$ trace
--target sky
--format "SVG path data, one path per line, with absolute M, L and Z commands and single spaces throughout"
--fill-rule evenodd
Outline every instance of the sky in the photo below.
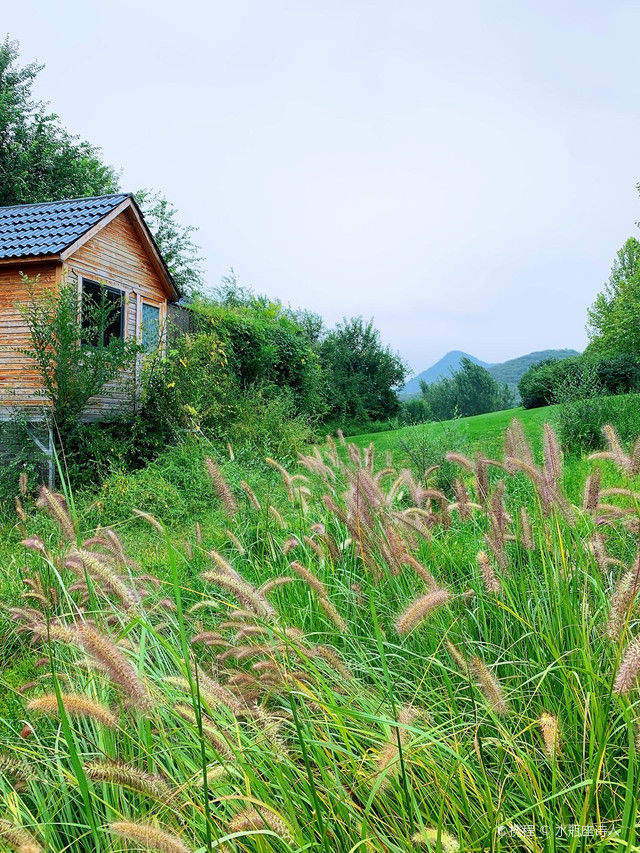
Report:
M 612 259 L 640 220 L 640 112 L 638 107 L 640 3 L 617 0 L 441 0 L 368 0 L 180 0 L 114 0 L 104 5 L 68 0 L 25 0 L 3 6 L 1 28 L 21 43 L 21 62 L 37 59 L 45 64 L 36 87 L 69 129 L 101 147 L 105 160 L 121 169 L 123 189 L 159 189 L 179 209 L 182 222 L 197 226 L 208 284 L 215 286 L 232 266 L 242 283 L 283 302 L 319 312 L 329 325 L 356 314 L 375 321 L 384 342 L 402 355 L 413 373 L 421 371 L 451 349 L 462 349 L 487 362 L 498 362 L 538 349 L 586 346 L 586 310 L 609 275 Z

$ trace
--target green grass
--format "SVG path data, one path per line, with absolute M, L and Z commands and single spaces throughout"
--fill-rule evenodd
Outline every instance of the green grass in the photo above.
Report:
M 366 447 L 371 441 L 379 452 L 397 452 L 400 441 L 411 441 L 421 434 L 436 436 L 443 430 L 454 428 L 460 437 L 475 448 L 480 448 L 487 456 L 496 455 L 501 451 L 503 435 L 513 418 L 518 418 L 522 423 L 528 438 L 535 442 L 539 441 L 541 425 L 546 421 L 554 425 L 558 414 L 558 405 L 527 410 L 521 407 L 443 422 L 435 422 L 393 430 L 386 432 L 353 436 L 348 439 L 361 447 Z
M 77 495 L 77 541 L 64 541 L 50 516 L 28 503 L 26 529 L 12 528 L 5 538 L 5 604 L 15 603 L 23 566 L 44 597 L 26 602 L 37 611 L 17 619 L 28 629 L 18 635 L 5 622 L 0 711 L 0 786 L 10 824 L 25 827 L 49 853 L 118 850 L 114 822 L 137 823 L 137 848 L 173 851 L 389 851 L 495 851 L 634 850 L 637 812 L 636 689 L 622 696 L 612 690 L 623 649 L 640 633 L 637 609 L 620 610 L 618 628 L 608 637 L 613 588 L 636 559 L 639 482 L 605 461 L 570 460 L 563 477 L 547 465 L 545 491 L 522 471 L 491 468 L 489 498 L 482 498 L 475 472 L 459 470 L 472 505 L 465 514 L 460 493 L 426 499 L 411 480 L 390 472 L 375 482 L 389 448 L 398 467 L 404 463 L 397 439 L 423 428 L 372 435 L 377 455 L 360 468 L 353 449 L 339 447 L 340 465 L 329 447 L 283 476 L 248 451 L 218 461 L 239 507 L 227 516 L 203 463 L 208 450 L 197 443 L 172 450 L 147 470 L 109 480 L 97 495 Z M 90 560 L 65 566 L 74 547 L 109 522 L 123 541 L 127 562 L 99 542 L 86 545 L 125 586 L 145 590 L 143 605 L 127 609 Z M 40 696 L 73 693 L 99 701 L 117 717 L 114 729 L 74 712 L 72 703 L 58 695 L 58 713 L 37 714 L 27 703 Z M 514 410 L 467 420 L 470 443 L 501 459 L 497 436 L 514 415 Z M 598 513 L 580 509 L 585 476 L 597 467 L 605 485 L 630 487 L 630 495 L 603 496 Z M 406 633 L 397 620 L 433 583 L 450 597 Z M 87 620 L 97 627 L 110 654 L 102 661 L 78 641 L 77 626 Z M 523 416 L 542 466 L 540 425 L 554 411 L 536 410 Z M 560 740 L 556 754 L 545 749 L 540 720 L 544 713 L 555 719 Z M 608 837 L 555 835 L 560 828 L 604 825 Z M 47 556 L 17 545 L 26 533 L 43 537 Z M 66 638 L 45 640 L 47 619 L 72 631 Z M 598 533 L 612 559 L 597 562 L 590 545 Z M 535 837 L 515 839 L 509 825 L 535 826 Z M 134 707 L 131 696 L 141 689 L 149 691 L 151 708 Z M 284 575 L 293 580 L 262 595 L 260 585 Z M 135 508 L 153 512 L 164 530 L 133 514 Z M 290 566 L 294 559 L 313 573 L 308 584 Z M 261 506 L 254 508 L 240 481 L 253 487 Z M 483 573 L 476 554 L 487 551 L 492 569 Z M 605 508 L 613 502 L 628 509 L 626 519 Z M 30 738 L 19 737 L 25 718 L 34 729 Z M 529 543 L 522 511 L 529 513 L 533 541 Z M 11 830 L 0 821 L 0 848 Z M 45 654 L 50 662 L 36 669 L 34 657 Z M 158 829 L 175 838 L 158 840 Z

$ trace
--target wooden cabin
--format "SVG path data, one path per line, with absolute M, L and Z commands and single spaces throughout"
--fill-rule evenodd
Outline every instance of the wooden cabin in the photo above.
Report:
M 132 194 L 114 194 L 103 196 L 0 208 L 0 420 L 9 420 L 19 411 L 31 419 L 41 419 L 45 402 L 34 362 L 20 350 L 29 349 L 30 339 L 19 309 L 30 297 L 23 276 L 36 281 L 35 288 L 57 288 L 62 281 L 72 281 L 86 302 L 104 291 L 113 308 L 109 334 L 137 340 L 149 351 L 162 343 L 168 306 L 180 299 L 180 295 Z M 105 393 L 91 400 L 86 412 L 87 419 L 100 420 L 134 407 L 137 376 L 123 376 L 122 380 L 105 389 Z

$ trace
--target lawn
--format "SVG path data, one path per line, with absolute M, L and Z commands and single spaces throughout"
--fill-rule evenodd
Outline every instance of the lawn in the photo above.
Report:
M 539 442 L 541 425 L 546 421 L 554 425 L 559 406 L 548 406 L 527 410 L 521 407 L 445 422 L 435 422 L 383 432 L 353 436 L 348 439 L 361 447 L 366 447 L 371 441 L 379 452 L 390 450 L 395 453 L 399 450 L 399 444 L 404 441 L 411 442 L 422 433 L 434 436 L 443 431 L 454 435 L 490 456 L 499 454 L 502 448 L 502 441 L 504 433 L 513 419 L 518 418 L 522 423 L 529 440 Z

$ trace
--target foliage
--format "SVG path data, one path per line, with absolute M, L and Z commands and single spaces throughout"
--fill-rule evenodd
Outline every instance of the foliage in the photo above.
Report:
M 37 76 L 44 66 L 34 61 L 22 67 L 18 65 L 19 45 L 7 36 L 0 46 L 0 206 L 38 202 L 111 193 L 118 190 L 118 177 L 114 169 L 102 162 L 100 149 L 66 132 L 55 113 L 47 112 L 46 105 L 34 99 L 32 90 Z
M 177 209 L 160 193 L 147 190 L 140 190 L 134 195 L 142 210 L 145 220 L 151 231 L 178 289 L 183 296 L 191 298 L 202 290 L 203 269 L 200 249 L 193 240 L 193 236 L 197 229 L 192 226 L 184 226 L 179 222 Z
M 588 331 L 590 340 L 586 353 L 598 356 L 609 356 L 621 353 L 632 353 L 640 357 L 640 241 L 631 236 L 618 252 L 608 281 L 588 312 Z
M 413 425 L 425 423 L 434 419 L 431 407 L 425 397 L 421 396 L 419 397 L 412 397 L 402 400 L 399 415 L 399 421 L 404 425 Z
M 408 370 L 399 356 L 382 344 L 379 331 L 374 328 L 372 321 L 366 323 L 359 317 L 341 321 L 322 341 L 318 350 L 325 376 L 327 402 L 329 407 L 329 416 L 337 420 L 351 419 L 364 424 L 370 420 L 383 420 L 396 414 L 400 406 L 396 392 L 402 386 Z
M 115 387 L 108 388 L 109 382 L 115 382 L 117 386 L 131 381 L 130 369 L 138 351 L 137 343 L 118 337 L 105 338 L 105 331 L 111 322 L 113 310 L 103 297 L 102 303 L 82 303 L 75 282 L 64 282 L 57 291 L 41 286 L 25 277 L 29 292 L 28 302 L 18 305 L 28 330 L 30 345 L 22 354 L 32 359 L 41 382 L 43 398 L 51 405 L 56 427 L 62 437 L 66 438 L 74 428 L 87 404 L 94 395 L 116 391 Z
M 34 440 L 34 435 L 46 449 L 48 445 L 47 429 L 40 429 L 38 425 L 29 424 L 23 414 L 19 412 L 9 421 L 0 422 L 0 510 L 3 510 L 2 503 L 3 499 L 10 501 L 10 506 L 13 510 L 13 499 L 18 493 L 20 477 L 26 477 L 29 483 L 36 483 L 46 478 L 45 473 L 48 460 Z
M 516 358 L 510 359 L 502 363 L 491 365 L 488 369 L 493 378 L 500 383 L 506 383 L 511 389 L 515 390 L 522 375 L 531 367 L 543 361 L 553 361 L 578 356 L 579 352 L 569 349 L 551 349 L 529 353 Z
M 501 849 L 500 829 L 522 813 L 533 827 L 606 827 L 605 847 L 627 847 L 637 821 L 635 726 L 640 619 L 633 585 L 637 570 L 638 466 L 631 449 L 609 432 L 608 451 L 580 469 L 579 500 L 567 495 L 563 462 L 550 429 L 538 436 L 539 454 L 512 425 L 504 464 L 486 489 L 486 460 L 456 457 L 464 484 L 452 504 L 368 451 L 329 445 L 302 459 L 303 468 L 266 473 L 217 455 L 218 484 L 205 479 L 202 446 L 184 447 L 143 482 L 143 472 L 113 482 L 113 499 L 135 479 L 137 491 L 123 513 L 157 507 L 169 522 L 173 500 L 180 500 L 180 522 L 159 529 L 153 516 L 109 528 L 101 517 L 99 535 L 86 539 L 96 500 L 89 511 L 44 492 L 40 501 L 57 523 L 27 504 L 23 532 L 34 550 L 18 549 L 30 603 L 11 614 L 21 632 L 6 630 L 7 666 L 3 673 L 0 788 L 11 808 L 0 824 L 3 840 L 20 838 L 22 848 L 104 852 L 125 834 L 136 846 L 182 853 L 220 848 L 251 853 L 369 849 L 400 853 L 415 849 L 461 851 Z M 236 509 L 226 512 L 216 496 L 222 479 L 235 496 Z M 255 503 L 239 484 L 244 479 L 255 492 Z M 614 508 L 608 489 L 618 489 Z M 36 669 L 36 653 L 47 665 Z
M 571 398 L 563 402 L 559 409 L 558 418 L 559 434 L 563 447 L 567 452 L 577 455 L 602 448 L 605 444 L 602 429 L 605 424 L 611 424 L 616 430 L 624 441 L 631 441 L 640 434 L 640 396 L 635 394 L 620 396 L 602 396 L 594 395 Z
M 415 430 L 399 439 L 398 448 L 403 456 L 409 461 L 412 471 L 416 478 L 422 479 L 427 471 L 437 465 L 437 469 L 432 476 L 432 480 L 439 489 L 450 495 L 455 478 L 460 475 L 458 466 L 446 458 L 448 452 L 454 450 L 461 453 L 469 453 L 470 445 L 465 425 L 457 419 L 452 421 L 434 424 L 433 430 L 426 428 Z
M 448 420 L 457 416 L 470 416 L 508 408 L 513 405 L 513 397 L 507 386 L 499 384 L 484 367 L 465 357 L 461 359 L 461 368 L 437 382 L 429 384 L 421 382 L 422 397 L 434 420 Z
M 534 366 L 524 374 L 519 383 L 519 390 L 523 406 L 528 409 L 556 402 L 563 393 L 564 386 L 570 385 L 579 394 L 583 375 L 594 377 L 604 394 L 624 394 L 640 389 L 640 355 L 623 352 L 609 356 L 596 356 L 592 352 L 576 358 L 565 359 L 561 361 L 546 361 Z
M 264 423 L 259 422 L 267 412 L 280 412 L 280 417 L 318 420 L 324 410 L 319 363 L 305 333 L 279 304 L 258 300 L 220 304 L 200 296 L 192 305 L 193 331 L 176 339 L 166 358 L 160 353 L 146 361 L 143 415 L 151 431 L 163 433 L 167 441 L 190 432 L 201 433 L 209 439 L 227 441 L 243 423 L 242 436 L 264 434 Z M 282 434 L 288 427 L 280 423 L 273 435 Z M 298 423 L 291 426 L 294 432 L 301 428 Z M 248 423 L 252 417 L 256 422 L 252 428 Z
M 44 66 L 36 62 L 19 67 L 19 44 L 7 36 L 0 46 L 0 206 L 42 202 L 115 193 L 120 190 L 118 172 L 105 163 L 100 149 L 66 131 L 56 114 L 47 111 L 47 105 L 34 99 L 32 90 L 37 77 Z M 201 289 L 202 273 L 198 248 L 192 238 L 195 228 L 179 224 L 177 209 L 160 194 L 141 189 L 136 195 L 148 224 L 180 291 L 187 296 Z

